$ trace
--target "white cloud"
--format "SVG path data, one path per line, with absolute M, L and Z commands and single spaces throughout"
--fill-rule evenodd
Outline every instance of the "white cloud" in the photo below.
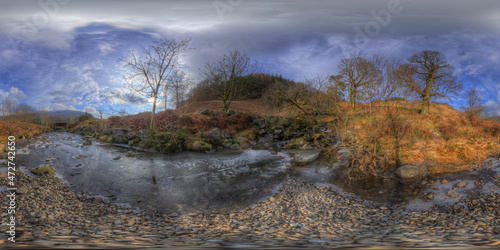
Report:
M 490 114 L 490 115 L 499 116 L 500 116 L 500 103 L 490 100 L 486 102 L 485 105 L 486 108 Z
M 87 106 L 86 105 L 83 109 L 83 111 L 88 113 L 94 116 L 95 117 L 99 117 L 99 113 L 96 109 L 95 107 Z
M 52 105 L 44 107 L 42 110 L 51 111 L 66 110 L 70 110 L 77 111 L 77 109 L 71 105 L 56 104 L 52 104 Z
M 115 50 L 114 47 L 114 45 L 109 43 L 102 43 L 98 45 L 99 50 L 105 55 Z
M 19 101 L 24 99 L 27 98 L 27 95 L 21 90 L 15 87 L 11 87 L 8 92 L 6 91 L 0 90 L 0 98 L 3 99 L 8 99 L 13 101 L 16 103 L 20 102 Z

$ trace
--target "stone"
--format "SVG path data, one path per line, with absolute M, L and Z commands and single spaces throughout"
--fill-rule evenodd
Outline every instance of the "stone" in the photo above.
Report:
M 52 167 L 46 166 L 42 166 L 34 169 L 31 169 L 31 172 L 36 175 L 43 176 L 41 175 L 55 176 L 55 169 Z
M 16 190 L 17 195 L 18 194 L 24 194 L 28 193 L 28 190 L 26 186 L 23 186 L 19 188 Z
M 229 109 L 226 114 L 227 116 L 231 116 L 235 114 L 235 111 L 231 109 Z
M 401 178 L 405 179 L 409 179 L 417 177 L 425 176 L 427 172 L 426 167 L 424 166 L 407 165 L 403 165 L 396 170 L 396 174 Z
M 211 112 L 207 109 L 205 109 L 199 113 L 202 115 L 209 115 L 210 113 Z
M 201 136 L 204 138 L 208 138 L 214 140 L 219 139 L 222 135 L 222 134 L 219 128 L 215 128 L 206 133 Z
M 426 198 L 430 200 L 434 200 L 434 194 L 435 193 L 431 192 L 427 194 L 426 193 Z
M 454 190 L 451 190 L 445 194 L 450 197 L 455 199 L 459 197 L 459 194 Z
M 449 182 L 445 179 L 443 179 L 442 181 L 441 179 L 441 184 L 445 184 Z
M 121 158 L 121 156 L 117 156 L 112 159 L 114 160 L 120 160 Z
M 122 134 L 121 135 L 113 136 L 112 140 L 110 140 L 114 143 L 121 144 L 126 144 L 128 143 L 128 139 L 127 139 L 126 135 Z
M 92 145 L 92 142 L 90 140 L 86 140 L 82 145 L 83 146 L 88 146 Z
M 102 135 L 110 135 L 112 134 L 112 130 L 107 127 L 109 126 L 104 126 L 104 127 L 101 132 Z
M 148 138 L 149 130 L 150 129 L 143 129 L 138 131 L 138 135 L 141 140 L 144 140 Z
M 131 131 L 132 132 L 128 132 L 126 135 L 126 136 L 128 140 L 132 140 L 133 138 L 137 137 L 137 134 Z
M 468 185 L 468 183 L 463 181 L 461 181 L 459 182 L 453 186 L 453 189 L 458 188 L 462 188 Z

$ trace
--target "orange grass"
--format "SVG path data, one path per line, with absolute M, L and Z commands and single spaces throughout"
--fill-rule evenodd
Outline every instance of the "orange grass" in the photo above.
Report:
M 395 156 L 396 144 L 399 148 L 401 163 L 428 163 L 429 170 L 433 173 L 448 173 L 470 169 L 491 156 L 500 153 L 500 121 L 478 119 L 471 124 L 463 115 L 448 104 L 432 103 L 431 108 L 431 114 L 427 116 L 418 115 L 419 101 L 401 102 L 398 107 L 383 105 L 386 103 L 373 103 L 371 107 L 371 114 L 369 104 L 360 104 L 357 111 L 351 115 L 348 127 L 354 133 L 354 140 L 370 148 L 378 147 L 378 154 L 387 154 Z M 387 116 L 391 112 L 399 121 L 397 129 L 398 135 L 397 144 L 394 131 L 390 127 L 391 119 Z

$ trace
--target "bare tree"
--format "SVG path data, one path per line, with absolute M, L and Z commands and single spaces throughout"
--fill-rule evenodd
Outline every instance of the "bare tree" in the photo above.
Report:
M 331 77 L 331 78 L 339 88 L 347 92 L 351 110 L 356 110 L 356 100 L 361 96 L 370 94 L 369 89 L 374 89 L 370 87 L 381 81 L 381 71 L 379 66 L 380 60 L 375 57 L 369 60 L 353 53 L 354 57 L 342 59 L 339 65 L 338 64 L 339 75 Z
M 171 75 L 168 81 L 169 82 L 169 86 L 172 92 L 172 97 L 175 104 L 176 109 L 177 108 L 181 107 L 185 98 L 185 96 L 191 85 L 191 81 L 187 73 L 183 71 L 176 71 L 175 73 Z
M 441 53 L 437 51 L 425 50 L 411 56 L 408 60 L 410 64 L 403 65 L 401 69 L 406 82 L 410 88 L 421 96 L 423 103 L 422 101 L 421 115 L 428 115 L 429 113 L 430 102 L 432 98 L 441 98 L 448 99 L 459 93 L 462 88 L 462 83 L 457 81 L 456 77 L 453 74 L 454 67 L 449 64 Z
M 245 52 L 241 52 L 238 50 L 234 50 L 223 56 L 216 61 L 206 63 L 204 69 L 200 70 L 202 74 L 212 87 L 214 87 L 217 95 L 223 102 L 223 109 L 227 110 L 233 100 L 237 98 L 241 90 L 242 83 L 241 82 L 241 77 L 247 75 L 255 73 L 259 70 L 260 65 L 257 61 L 253 61 Z
M 100 106 L 96 108 L 96 110 L 99 114 L 100 118 L 101 121 L 103 118 L 103 117 L 106 113 L 105 109 L 101 106 Z
M 124 66 L 128 71 L 125 77 L 125 89 L 120 96 L 129 101 L 134 102 L 141 102 L 143 103 L 152 102 L 152 110 L 150 126 L 150 137 L 154 133 L 155 127 L 155 116 L 157 101 L 162 90 L 169 75 L 179 65 L 179 58 L 182 53 L 187 50 L 188 40 L 179 40 L 163 38 L 154 42 L 146 47 L 141 46 L 140 54 L 134 51 L 127 57 L 120 59 Z
M 3 100 L 0 107 L 2 116 L 7 116 L 7 117 L 13 114 L 14 114 L 14 109 L 16 106 L 16 102 L 8 98 L 7 98 Z
M 485 107 L 483 103 L 483 97 L 479 92 L 478 88 L 476 87 L 470 87 L 465 90 L 465 91 L 462 97 L 466 100 L 466 105 L 460 107 L 464 112 L 467 118 L 472 123 L 476 117 L 480 116 L 485 110 Z

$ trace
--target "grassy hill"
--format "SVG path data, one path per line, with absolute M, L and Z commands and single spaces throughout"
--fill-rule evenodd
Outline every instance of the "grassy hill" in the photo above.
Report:
M 462 112 L 455 109 L 450 105 L 445 103 L 432 103 L 430 109 L 431 115 L 423 116 L 419 114 L 421 101 L 395 101 L 391 102 L 377 102 L 370 105 L 362 104 L 356 112 L 347 112 L 344 119 L 343 128 L 338 128 L 345 144 L 355 149 L 358 153 L 357 157 L 362 158 L 363 153 L 369 162 L 384 159 L 388 162 L 396 161 L 400 164 L 425 164 L 432 173 L 442 173 L 453 172 L 471 168 L 475 164 L 483 161 L 493 155 L 500 153 L 500 122 L 487 119 L 478 118 L 472 122 L 466 119 Z

